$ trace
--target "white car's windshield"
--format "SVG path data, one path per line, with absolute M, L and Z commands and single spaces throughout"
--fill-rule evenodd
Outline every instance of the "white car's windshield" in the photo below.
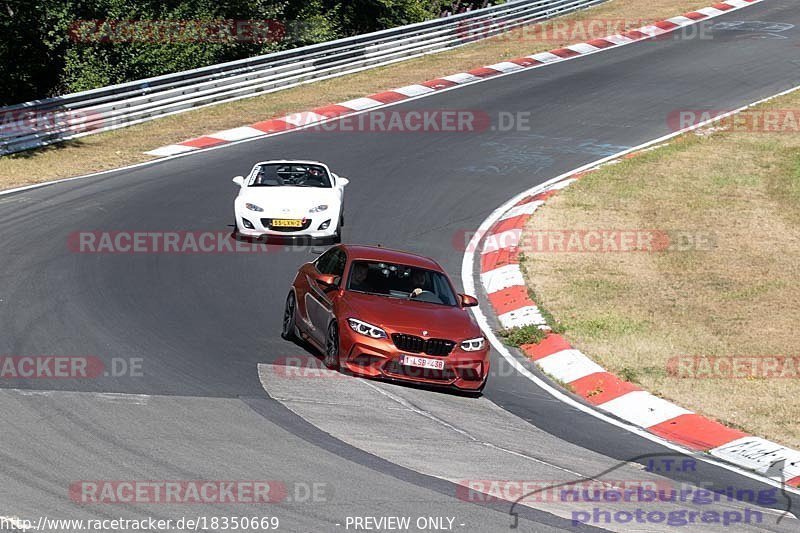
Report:
M 354 261 L 351 267 L 347 286 L 348 290 L 390 297 L 410 299 L 423 302 L 452 306 L 456 305 L 455 295 L 446 277 L 440 272 L 398 264 L 368 261 Z
M 278 163 L 261 164 L 253 171 L 248 186 L 253 187 L 284 187 L 288 186 L 299 187 L 331 188 L 331 181 L 327 171 L 323 166 L 312 164 Z

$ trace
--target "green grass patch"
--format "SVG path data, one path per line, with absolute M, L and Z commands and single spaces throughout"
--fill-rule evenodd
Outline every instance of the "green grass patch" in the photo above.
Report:
M 526 344 L 537 344 L 543 341 L 548 332 L 541 330 L 538 326 L 532 325 L 506 329 L 500 331 L 499 334 L 505 344 L 516 347 L 519 347 Z

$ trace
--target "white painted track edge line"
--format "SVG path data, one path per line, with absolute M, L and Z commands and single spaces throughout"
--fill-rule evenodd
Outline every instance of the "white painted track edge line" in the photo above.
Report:
M 605 414 L 593 407 L 578 401 L 563 391 L 540 378 L 525 367 L 496 336 L 480 306 L 471 309 L 479 325 L 495 350 L 517 371 L 551 396 L 582 412 L 614 426 L 644 438 L 674 451 L 691 455 L 704 462 L 800 496 L 800 489 L 786 486 L 772 479 L 742 468 L 734 464 L 717 460 L 706 454 L 695 452 L 653 434 L 644 429 Z M 475 281 L 476 253 L 477 247 L 482 238 L 504 213 L 526 197 L 536 194 L 550 186 L 580 173 L 597 167 L 602 164 L 661 143 L 681 135 L 722 120 L 734 114 L 800 90 L 799 85 L 713 118 L 582 166 L 548 180 L 543 183 L 521 192 L 493 211 L 481 224 L 470 242 L 462 259 L 462 270 L 461 275 L 464 292 L 468 294 L 477 294 Z

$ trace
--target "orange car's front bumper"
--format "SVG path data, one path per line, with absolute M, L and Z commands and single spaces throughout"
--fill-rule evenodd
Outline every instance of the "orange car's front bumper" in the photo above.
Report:
M 488 347 L 481 351 L 469 352 L 463 350 L 457 345 L 448 356 L 440 357 L 432 356 L 421 353 L 413 353 L 400 351 L 390 339 L 374 339 L 349 331 L 341 331 L 340 336 L 340 345 L 342 356 L 341 366 L 356 375 L 376 378 L 380 377 L 396 380 L 455 388 L 468 391 L 481 389 L 489 373 L 489 351 Z M 444 370 L 425 369 L 401 364 L 400 357 L 407 355 L 444 360 Z

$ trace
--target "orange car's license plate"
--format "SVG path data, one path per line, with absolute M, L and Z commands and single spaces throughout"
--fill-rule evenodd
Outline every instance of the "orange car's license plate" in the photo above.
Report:
M 303 221 L 299 219 L 272 219 L 272 225 L 276 227 L 302 227 Z
M 411 366 L 421 368 L 440 370 L 444 370 L 444 360 L 427 358 L 408 355 L 403 355 L 400 359 L 400 363 L 407 366 Z

